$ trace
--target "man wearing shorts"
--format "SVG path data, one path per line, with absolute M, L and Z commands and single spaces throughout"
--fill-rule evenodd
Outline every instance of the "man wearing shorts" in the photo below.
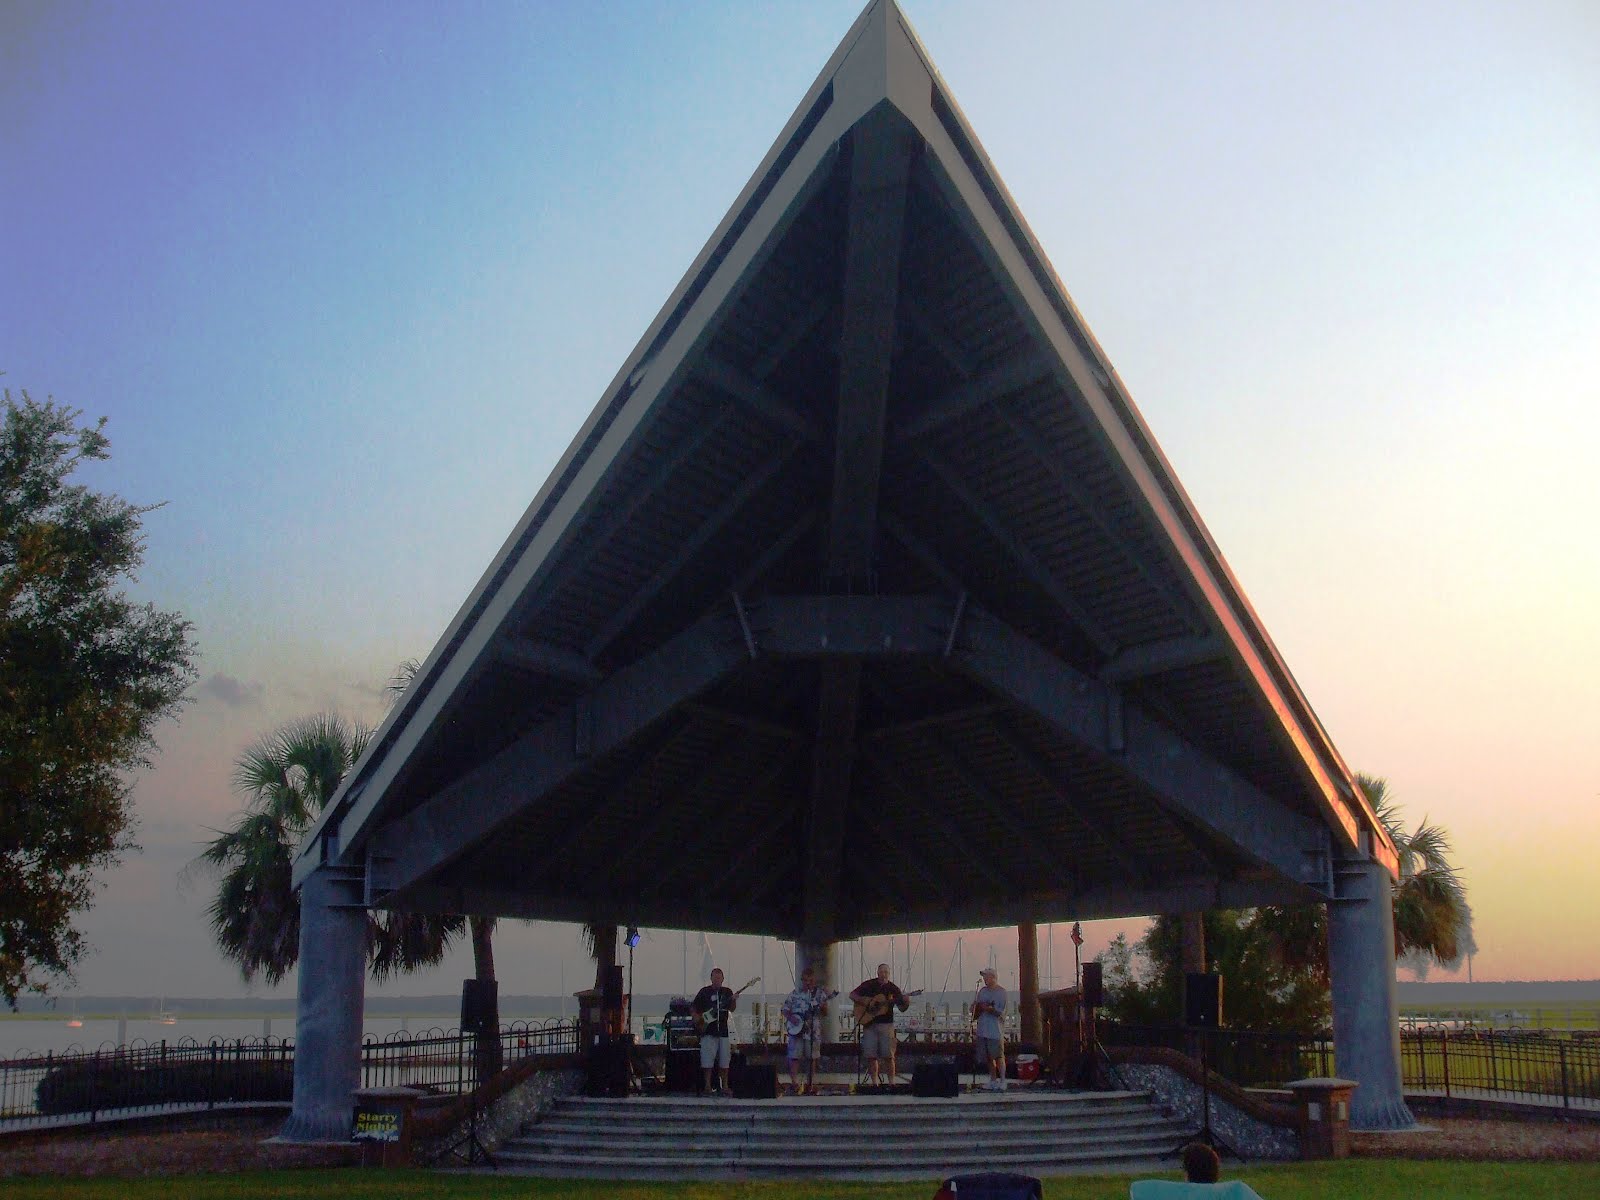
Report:
M 731 1039 L 728 1023 L 729 1014 L 736 1006 L 735 993 L 724 986 L 724 973 L 719 967 L 711 971 L 709 985 L 699 989 L 691 1005 L 692 1011 L 701 1017 L 701 1032 L 699 1038 L 700 1059 L 705 1092 L 710 1095 L 724 1095 L 729 1093 L 728 1073 L 731 1057 Z M 714 1082 L 714 1069 L 718 1073 Z
M 984 968 L 981 973 L 982 985 L 974 997 L 976 1057 L 988 1065 L 990 1077 L 985 1086 L 987 1090 L 1004 1091 L 1006 1086 L 1002 1019 L 1007 1005 L 1007 994 L 997 983 L 997 971 L 993 968 Z
M 903 1011 L 909 1008 L 910 1000 L 900 988 L 890 980 L 888 964 L 879 963 L 876 977 L 865 981 L 850 993 L 850 999 L 863 1007 L 861 1017 L 861 1053 L 867 1060 L 871 1085 L 877 1087 L 884 1083 L 893 1083 L 896 1076 L 896 1043 L 894 1033 L 894 1008 L 899 1007 Z M 883 1059 L 888 1059 L 888 1078 L 881 1079 L 879 1065 Z
M 816 1089 L 816 1067 L 821 1051 L 821 1018 L 826 1015 L 830 993 L 816 984 L 814 967 L 807 966 L 802 969 L 800 984 L 789 994 L 782 1007 L 787 1041 L 787 1059 L 793 1093 L 799 1095 L 809 1090 L 814 1094 Z M 807 1064 L 809 1089 L 800 1083 L 799 1068 L 803 1058 Z

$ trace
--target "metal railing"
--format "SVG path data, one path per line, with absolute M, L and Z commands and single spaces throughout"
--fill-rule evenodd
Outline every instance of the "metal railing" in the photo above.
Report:
M 0 1060 L 0 1129 L 95 1123 L 112 1114 L 122 1117 L 176 1111 L 200 1111 L 251 1104 L 286 1103 L 292 1098 L 294 1045 L 291 1039 L 252 1039 L 139 1043 L 90 1051 L 29 1055 Z M 362 1087 L 413 1085 L 446 1095 L 473 1087 L 487 1052 L 482 1038 L 450 1027 L 362 1041 Z M 505 1024 L 491 1042 L 499 1047 L 498 1062 L 509 1065 L 531 1055 L 559 1055 L 578 1051 L 577 1021 L 557 1020 Z
M 1456 1098 L 1522 1101 L 1567 1108 L 1600 1106 L 1600 1039 L 1580 1033 L 1561 1036 L 1547 1030 L 1490 1030 L 1438 1028 L 1400 1031 L 1402 1083 L 1405 1089 Z M 1243 1086 L 1277 1086 L 1299 1078 L 1336 1074 L 1331 1035 L 1218 1030 L 1208 1034 L 1207 1057 L 1213 1071 Z M 1169 1027 L 1131 1027 L 1103 1021 L 1098 1030 L 1105 1046 L 1166 1046 L 1192 1055 L 1199 1049 L 1190 1031 Z
M 1486 1098 L 1552 1104 L 1567 1108 L 1600 1106 L 1600 1042 L 1592 1037 L 1558 1036 L 1546 1030 L 1516 1030 L 1436 1029 L 1401 1034 L 1402 1075 L 1407 1088 L 1451 1097 Z

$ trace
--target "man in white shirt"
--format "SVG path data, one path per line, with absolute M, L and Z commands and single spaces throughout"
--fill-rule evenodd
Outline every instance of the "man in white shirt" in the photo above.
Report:
M 983 985 L 975 995 L 973 1009 L 975 1020 L 975 1053 L 978 1059 L 988 1062 L 990 1077 L 985 1086 L 987 1090 L 1004 1091 L 1006 1084 L 1002 1020 L 1007 1004 L 1007 992 L 997 984 L 997 971 L 993 968 L 984 968 L 981 973 Z

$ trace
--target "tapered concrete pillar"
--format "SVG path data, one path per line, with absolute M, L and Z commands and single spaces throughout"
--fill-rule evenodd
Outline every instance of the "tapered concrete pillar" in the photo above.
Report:
M 847 1023 L 843 1016 L 852 1010 L 847 995 L 857 981 L 845 981 L 840 978 L 840 963 L 837 943 L 828 943 L 797 941 L 795 945 L 795 967 L 797 984 L 803 969 L 809 965 L 815 970 L 817 985 L 828 991 L 837 990 L 842 994 L 829 1003 L 829 1012 L 823 1027 L 823 1042 L 839 1042 Z
M 1351 1103 L 1350 1128 L 1364 1130 L 1410 1129 L 1416 1123 L 1403 1097 L 1395 965 L 1391 880 L 1386 870 L 1375 862 L 1340 862 L 1336 868 L 1336 899 L 1329 903 L 1328 939 L 1331 976 L 1336 1071 L 1339 1076 L 1359 1082 Z
M 354 902 L 352 883 L 339 880 L 328 867 L 320 867 L 302 884 L 292 1113 L 277 1138 L 294 1142 L 346 1141 L 350 1140 L 354 1093 L 360 1082 L 366 956 L 365 910 Z

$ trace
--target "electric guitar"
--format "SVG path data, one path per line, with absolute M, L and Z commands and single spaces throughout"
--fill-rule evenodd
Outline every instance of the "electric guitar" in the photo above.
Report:
M 785 1021 L 786 1035 L 798 1037 L 804 1033 L 808 1022 L 817 1013 L 817 1008 L 813 1007 L 804 1012 L 793 1011 L 785 1007 L 783 1013 Z M 836 990 L 825 992 L 822 1003 L 827 1002 L 841 994 Z
M 861 1000 L 854 1001 L 854 1018 L 858 1025 L 864 1026 L 886 1013 L 892 1001 L 888 995 L 880 994 Z M 907 1007 L 910 999 L 923 993 L 924 989 L 917 989 L 910 992 L 903 992 L 902 1012 Z
M 713 1028 L 720 1023 L 720 997 L 713 999 L 713 1007 L 703 1012 L 698 1010 L 693 1013 L 694 1027 L 697 1034 L 704 1035 L 708 1028 Z M 760 982 L 760 976 L 751 979 L 733 993 L 732 999 L 735 999 L 746 990 Z

